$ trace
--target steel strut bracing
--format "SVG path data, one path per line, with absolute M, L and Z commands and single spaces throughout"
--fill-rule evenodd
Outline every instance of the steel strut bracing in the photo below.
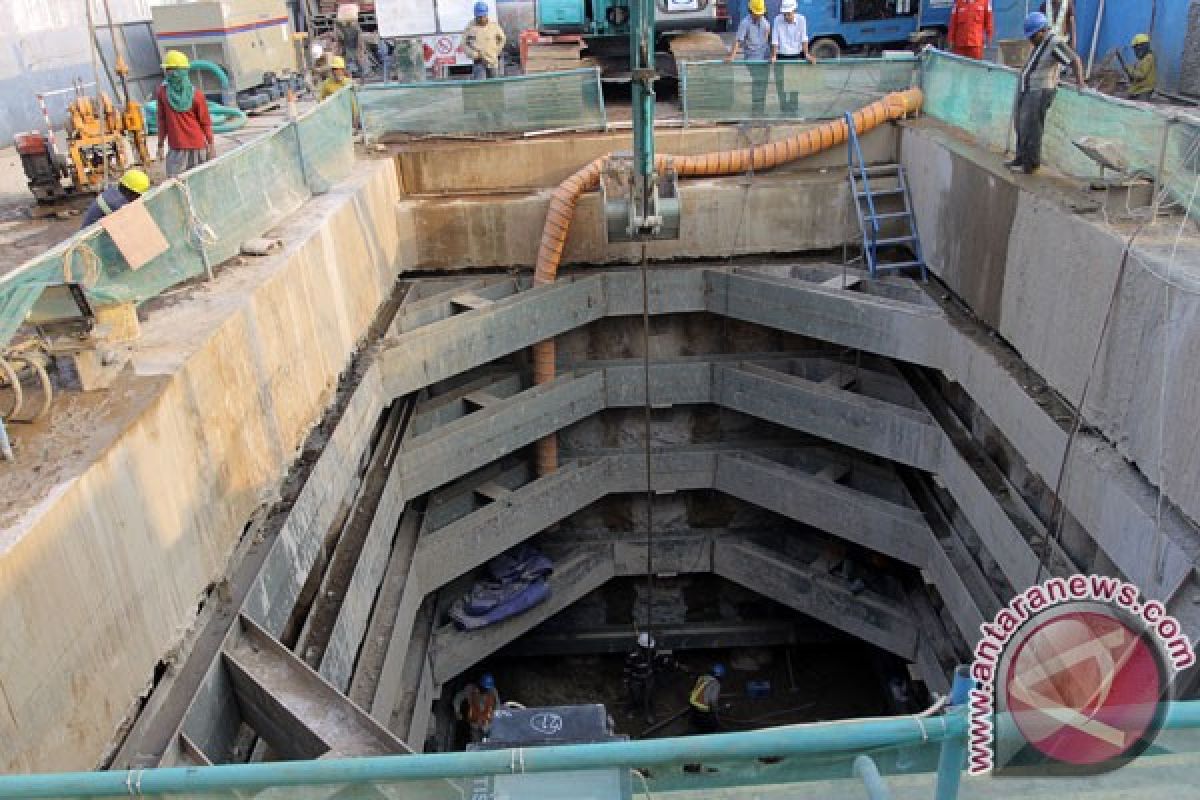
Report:
M 829 121 L 782 140 L 733 150 L 717 151 L 691 156 L 654 155 L 654 169 L 661 173 L 672 168 L 679 177 L 709 177 L 739 174 L 750 169 L 759 171 L 773 168 L 845 143 L 849 135 L 849 127 L 845 118 Z M 537 256 L 533 284 L 537 286 L 554 283 L 578 200 L 583 193 L 597 188 L 608 155 L 596 158 L 564 180 L 552 193 Z M 902 118 L 919 110 L 923 101 L 922 91 L 916 88 L 890 94 L 850 115 L 857 133 L 862 134 L 889 121 Z M 536 384 L 548 383 L 555 378 L 555 343 L 551 338 L 533 346 L 534 376 Z M 548 436 L 538 442 L 536 455 L 538 474 L 545 475 L 555 471 L 558 461 L 556 436 Z

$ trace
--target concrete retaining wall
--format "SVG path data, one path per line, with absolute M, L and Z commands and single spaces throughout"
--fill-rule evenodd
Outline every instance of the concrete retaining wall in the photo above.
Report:
M 752 253 L 782 253 L 827 249 L 858 238 L 859 231 L 851 210 L 848 185 L 843 172 L 792 174 L 760 174 L 748 182 L 741 177 L 691 181 L 681 184 L 682 216 L 681 240 L 650 243 L 646 248 L 651 259 L 719 258 Z M 414 269 L 456 269 L 491 266 L 533 267 L 549 201 L 548 189 L 535 194 L 470 197 L 423 197 L 406 199 L 397 206 L 402 228 L 412 230 L 411 248 L 404 261 Z M 584 195 L 579 202 L 563 258 L 563 264 L 637 263 L 640 259 L 640 244 L 608 244 L 605 239 L 600 193 L 594 192 Z
M 910 176 L 920 229 L 931 268 L 1073 405 L 1080 403 L 1121 267 L 1122 253 L 1134 227 L 1113 228 L 1096 215 L 1074 213 L 1069 200 L 1048 180 L 1013 179 L 999 164 L 999 159 L 967 145 L 927 121 L 906 128 L 902 141 L 903 160 Z M 1180 224 L 1176 220 L 1142 230 L 1131 250 L 1083 407 L 1085 415 L 1154 486 L 1161 484 L 1170 500 L 1194 520 L 1200 520 L 1200 431 L 1195 422 L 1195 399 L 1200 392 L 1200 240 L 1192 234 L 1175 243 Z M 1168 299 L 1168 270 L 1173 288 Z M 1052 485 L 1057 476 L 1041 476 Z M 1166 445 L 1160 462 L 1160 441 Z
M 282 254 L 231 268 L 180 305 L 150 313 L 133 364 L 106 397 L 124 423 L 79 418 L 75 400 L 55 409 L 53 425 L 77 424 L 78 464 L 64 467 L 61 480 L 0 533 L 0 698 L 0 769 L 6 772 L 84 769 L 94 766 L 133 702 L 144 691 L 158 661 L 169 653 L 195 618 L 197 602 L 210 584 L 219 579 L 248 519 L 273 495 L 300 446 L 329 403 L 338 377 L 395 283 L 399 243 L 395 227 L 396 177 L 393 163 L 363 162 L 348 181 L 307 205 L 277 232 L 289 245 Z M 37 436 L 25 442 L 27 458 L 0 475 L 0 497 L 32 482 L 39 465 Z

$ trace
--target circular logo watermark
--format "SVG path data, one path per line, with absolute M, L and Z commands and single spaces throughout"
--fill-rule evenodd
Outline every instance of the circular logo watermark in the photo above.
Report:
M 970 669 L 968 769 L 972 774 L 1089 775 L 1117 769 L 1146 750 L 1160 731 L 1178 672 L 1194 665 L 1196 658 L 1190 639 L 1160 601 L 1144 599 L 1135 585 L 1109 576 L 1077 575 L 1052 579 L 1019 592 L 990 622 L 983 624 Z
M 1161 724 L 1161 704 L 1170 691 L 1169 678 L 1157 646 L 1113 608 L 1096 604 L 1062 606 L 1034 620 L 1027 631 L 1012 641 L 1000 698 L 1028 747 L 1047 760 L 1078 768 L 1071 772 L 1114 769 L 1142 752 L 1153 740 Z

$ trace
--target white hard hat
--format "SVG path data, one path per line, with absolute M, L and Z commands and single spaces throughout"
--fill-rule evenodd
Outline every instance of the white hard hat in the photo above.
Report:
M 637 642 L 640 647 L 649 649 L 655 646 L 654 640 L 648 632 L 644 632 L 639 634 Z
M 781 7 L 781 11 L 785 13 L 797 11 L 797 4 L 796 0 L 782 0 Z

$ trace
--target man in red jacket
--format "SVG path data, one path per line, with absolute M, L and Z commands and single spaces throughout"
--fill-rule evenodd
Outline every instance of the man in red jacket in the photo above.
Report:
M 173 50 L 166 53 L 163 66 L 167 78 L 156 92 L 158 145 L 157 152 L 159 160 L 163 160 L 164 152 L 169 142 L 169 152 L 166 156 L 166 170 L 168 177 L 175 177 L 215 156 L 215 150 L 211 118 L 204 94 L 192 85 L 189 73 L 190 63 L 183 53 Z
M 982 61 L 985 45 L 990 44 L 994 35 L 994 20 L 991 0 L 956 0 L 951 15 L 948 36 L 948 44 L 955 54 Z

